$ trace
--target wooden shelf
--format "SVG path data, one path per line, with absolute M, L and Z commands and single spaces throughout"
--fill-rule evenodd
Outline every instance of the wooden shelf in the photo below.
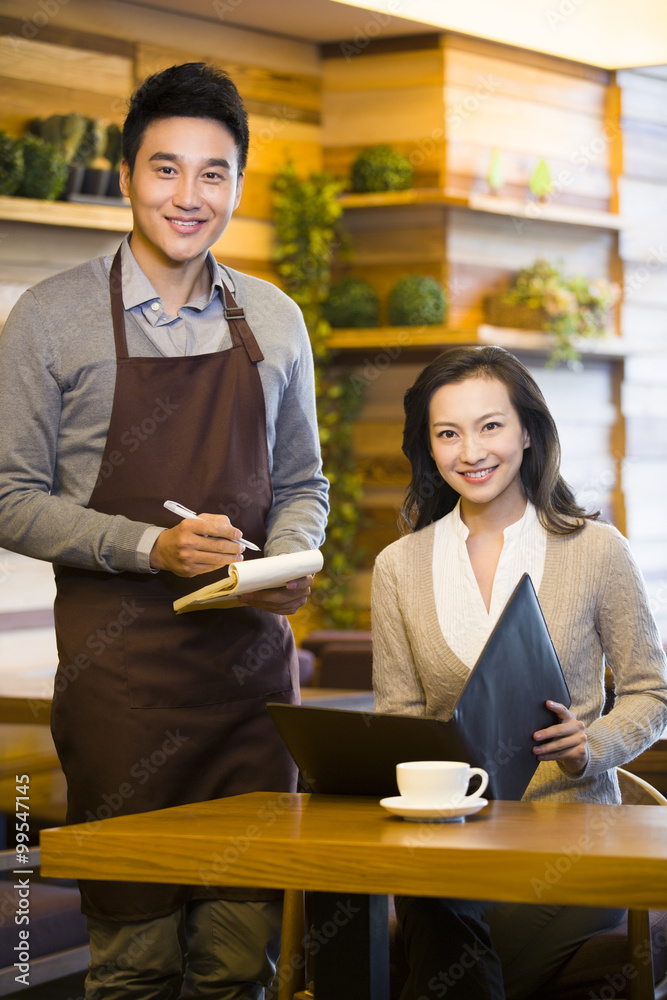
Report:
M 428 348 L 477 343 L 476 332 L 472 330 L 455 330 L 443 325 L 425 326 L 397 326 L 370 328 L 343 328 L 334 329 L 329 338 L 328 345 L 332 350 L 343 351 L 352 351 L 398 347 L 406 349 L 419 348 Z
M 403 191 L 382 192 L 363 194 L 344 194 L 338 199 L 343 208 L 351 210 L 362 208 L 426 205 L 439 205 L 465 208 L 472 211 L 508 216 L 525 221 L 545 221 L 612 230 L 621 230 L 625 221 L 617 214 L 600 210 L 588 209 L 551 202 L 538 202 L 531 199 L 510 198 L 485 194 L 462 194 L 437 188 L 416 188 Z
M 484 324 L 477 327 L 477 343 L 481 345 L 494 345 L 503 347 L 513 352 L 527 352 L 546 355 L 551 352 L 554 341 L 550 334 L 542 332 L 499 327 Z M 619 359 L 645 351 L 655 351 L 655 346 L 634 343 L 628 344 L 624 338 L 611 333 L 599 338 L 575 338 L 573 345 L 583 358 Z
M 405 190 L 397 191 L 362 193 L 346 193 L 339 196 L 338 201 L 346 209 L 377 207 L 390 207 L 412 205 L 432 205 L 437 204 L 467 206 L 468 197 L 455 197 L 438 188 L 413 188 Z
M 0 219 L 9 221 L 121 232 L 126 233 L 132 229 L 132 212 L 130 206 L 123 206 L 73 203 L 62 201 L 50 201 L 8 197 L 2 196 L 0 200 Z
M 445 326 L 433 326 L 360 328 L 334 329 L 329 338 L 328 345 L 331 349 L 342 353 L 399 348 L 406 351 L 417 350 L 426 351 L 441 347 L 491 345 L 501 346 L 513 352 L 526 352 L 547 356 L 553 348 L 553 339 L 548 333 L 493 326 L 484 324 L 474 329 L 455 330 Z M 646 350 L 655 352 L 655 346 L 648 345 L 644 348 L 634 342 L 630 345 L 621 337 L 610 334 L 599 339 L 580 339 L 574 343 L 583 358 L 620 358 Z
M 617 214 L 605 211 L 547 202 L 542 203 L 528 199 L 501 198 L 490 195 L 472 194 L 468 200 L 468 208 L 474 211 L 511 216 L 528 221 L 545 221 L 612 230 L 621 230 L 625 221 Z

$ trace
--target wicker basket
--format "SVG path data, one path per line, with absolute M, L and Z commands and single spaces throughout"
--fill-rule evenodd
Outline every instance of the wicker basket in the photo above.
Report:
M 505 302 L 502 294 L 496 294 L 487 297 L 484 301 L 484 306 L 486 322 L 492 326 L 503 327 L 525 330 L 540 331 L 545 329 L 548 317 L 545 311 L 541 308 L 534 308 L 521 303 L 514 304 Z

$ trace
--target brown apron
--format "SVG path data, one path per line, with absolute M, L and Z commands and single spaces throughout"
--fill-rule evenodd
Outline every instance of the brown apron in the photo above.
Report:
M 227 569 L 186 579 L 167 572 L 114 574 L 57 566 L 55 613 L 59 658 L 52 712 L 52 731 L 68 784 L 68 823 L 86 823 L 82 837 L 102 819 L 258 790 L 284 792 L 295 788 L 296 770 L 264 707 L 266 700 L 298 701 L 298 667 L 292 632 L 285 617 L 250 608 L 202 611 L 176 616 L 171 603 L 178 597 L 226 575 Z M 110 285 L 117 368 L 113 407 L 100 473 L 88 506 L 94 510 L 170 528 L 178 519 L 163 508 L 164 499 L 174 499 L 197 511 L 227 513 L 245 537 L 264 546 L 265 522 L 272 504 L 263 392 L 257 365 L 264 358 L 248 323 L 225 287 L 225 312 L 234 345 L 227 351 L 184 357 L 128 356 L 123 305 L 119 249 L 111 268 Z M 275 897 L 275 891 L 211 887 L 209 867 L 203 863 L 201 885 L 189 886 L 82 881 L 83 912 L 103 919 L 140 920 L 167 914 L 194 898 L 266 899 Z M 220 858 L 217 876 L 234 860 Z

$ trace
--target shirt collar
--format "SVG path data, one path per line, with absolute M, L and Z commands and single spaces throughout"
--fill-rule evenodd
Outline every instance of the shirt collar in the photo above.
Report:
M 152 284 L 137 262 L 132 252 L 128 236 L 126 236 L 121 245 L 122 283 L 123 304 L 126 310 L 161 301 Z M 202 296 L 187 305 L 197 304 L 196 308 L 201 309 L 208 305 L 214 296 L 218 295 L 222 298 L 222 280 L 220 276 L 220 270 L 210 249 L 206 257 L 206 263 L 212 279 L 212 284 L 208 296 Z
M 527 499 L 525 512 L 520 519 L 504 529 L 503 535 L 506 540 L 518 537 L 526 531 L 530 530 L 538 520 L 536 507 Z M 462 520 L 460 512 L 460 497 L 459 500 L 449 516 L 451 529 L 458 538 L 465 542 L 469 534 L 469 529 Z
M 507 527 L 504 531 L 504 537 L 506 540 L 516 538 L 528 531 L 535 525 L 538 520 L 536 508 L 528 499 L 526 502 L 526 509 L 522 517 L 517 521 Z
M 469 529 L 462 520 L 460 512 L 460 498 L 456 505 L 450 514 L 450 522 L 451 528 L 454 533 L 461 541 L 465 542 L 469 534 Z

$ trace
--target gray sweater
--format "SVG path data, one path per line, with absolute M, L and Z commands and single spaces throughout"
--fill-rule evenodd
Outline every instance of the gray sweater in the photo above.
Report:
M 0 337 L 0 546 L 55 563 L 113 572 L 150 570 L 145 556 L 139 546 L 150 525 L 85 509 L 99 473 L 112 407 L 116 366 L 106 261 L 100 257 L 43 281 L 25 293 L 13 309 Z M 265 399 L 268 451 L 275 499 L 267 521 L 266 556 L 317 547 L 322 543 L 328 510 L 327 481 L 322 473 L 315 410 L 312 354 L 301 311 L 285 294 L 268 282 L 229 269 L 237 304 L 246 308 L 246 316 L 266 359 L 258 365 Z M 159 352 L 129 311 L 125 311 L 129 355 L 159 356 Z M 156 407 L 169 408 L 169 399 L 156 401 Z M 232 347 L 229 331 L 221 348 Z
M 548 535 L 544 572 L 538 596 L 572 697 L 571 711 L 585 724 L 590 753 L 589 762 L 581 776 L 574 777 L 556 761 L 541 761 L 523 798 L 616 803 L 621 799 L 614 768 L 630 761 L 659 738 L 667 725 L 667 664 L 639 570 L 624 539 L 616 529 L 604 523 L 587 521 L 581 532 L 567 536 Z M 437 617 L 432 574 L 434 524 L 389 545 L 376 559 L 372 588 L 373 676 L 377 711 L 449 719 L 470 672 L 444 641 Z M 605 698 L 604 680 L 605 662 L 615 676 L 616 705 L 608 715 L 601 716 Z

